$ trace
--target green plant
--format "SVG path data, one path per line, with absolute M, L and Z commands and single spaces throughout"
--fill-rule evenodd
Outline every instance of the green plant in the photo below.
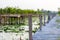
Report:
M 37 14 L 38 11 L 38 14 L 41 14 L 43 12 L 39 10 L 39 11 L 32 10 L 30 9 L 25 9 L 23 10 L 19 8 L 7 7 L 6 8 L 2 8 L 4 9 L 0 8 L 0 14 Z
M 60 16 L 60 11 L 58 11 L 58 15 Z
M 60 19 L 57 19 L 56 22 L 59 23 L 60 23 Z

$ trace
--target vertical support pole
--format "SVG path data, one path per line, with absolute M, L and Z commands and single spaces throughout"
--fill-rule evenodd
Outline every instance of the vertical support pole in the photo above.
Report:
M 54 17 L 54 13 L 52 13 L 52 19 Z
M 4 19 L 4 26 L 5 24 L 5 15 L 3 21 Z
M 0 25 L 1 23 L 1 13 L 0 15 Z
M 18 25 L 20 22 L 20 16 L 18 16 Z
M 48 14 L 48 22 L 46 23 L 49 23 L 50 19 L 50 14 Z
M 53 14 L 51 14 L 51 20 L 53 18 Z
M 52 19 L 52 15 L 53 15 L 51 12 L 50 17 L 50 21 Z
M 20 23 L 20 16 L 19 18 L 19 25 Z
M 1 23 L 2 18 L 1 16 L 2 12 L 2 9 L 0 9 L 1 13 L 0 11 L 0 25 L 2 22 Z
M 24 23 L 23 22 L 24 19 L 22 15 L 20 18 L 20 23 Z
M 7 24 L 8 17 L 6 15 L 6 26 Z
M 9 24 L 9 15 L 7 18 L 7 24 Z
M 7 17 L 5 17 L 5 26 L 7 23 Z
M 11 17 L 8 17 L 10 18 L 9 22 L 11 26 Z
M 43 15 L 39 14 L 39 18 L 40 24 L 40 30 L 42 30 L 42 16 Z
M 15 16 L 14 18 L 14 26 L 15 24 Z
M 44 27 L 45 25 L 45 19 L 46 17 L 44 12 Z
M 12 23 L 12 16 L 10 20 L 10 26 Z
M 8 22 L 10 26 L 10 15 L 9 17 L 9 22 Z
M 4 26 L 6 22 L 5 21 L 6 21 L 6 17 L 4 16 Z
M 52 13 L 52 18 L 54 18 L 55 14 L 56 13 Z
M 28 21 L 29 25 L 29 40 L 32 40 L 32 15 L 29 15 L 28 17 L 29 23 Z
M 14 20 L 15 21 L 13 16 L 13 23 L 11 24 L 14 24 Z
M 15 17 L 14 18 L 14 26 L 16 24 Z
M 42 30 L 42 14 L 39 14 L 39 18 L 40 24 L 40 30 Z M 39 9 L 37 9 L 37 13 L 40 13 Z
M 21 38 L 20 36 L 20 40 L 23 40 Z
M 56 15 L 56 13 L 54 13 L 54 18 Z
M 19 17 L 16 18 L 18 18 L 17 22 L 18 20 L 18 25 L 19 23 Z
M 19 17 L 17 17 L 18 19 L 18 25 L 19 23 Z
M 8 17 L 6 15 L 6 24 L 9 24 L 7 23 L 8 21 Z

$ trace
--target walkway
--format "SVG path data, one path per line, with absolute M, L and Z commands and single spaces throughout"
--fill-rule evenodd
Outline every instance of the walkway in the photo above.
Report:
M 60 40 L 60 23 L 59 19 L 60 21 L 60 16 L 56 16 L 45 26 L 43 26 L 41 32 L 39 29 L 33 36 L 33 40 Z

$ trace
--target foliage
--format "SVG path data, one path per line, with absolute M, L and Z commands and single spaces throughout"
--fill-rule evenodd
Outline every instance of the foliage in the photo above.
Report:
M 39 28 L 34 28 L 34 30 L 32 30 L 32 33 L 35 33 L 38 29 Z M 24 32 L 29 32 L 29 30 L 28 30 Z
M 58 11 L 58 15 L 60 16 L 60 11 Z
M 43 13 L 41 11 L 37 10 L 38 11 L 28 9 L 25 9 L 23 10 L 19 8 L 7 7 L 5 8 L 0 8 L 0 14 L 37 14 L 37 11 L 39 15 L 41 13 Z
M 2 8 L 0 8 L 0 15 L 2 12 Z
M 25 30 L 21 27 L 22 23 L 21 25 L 7 25 L 3 26 L 3 31 L 6 32 L 15 32 L 16 33 L 24 31 Z
M 59 23 L 60 23 L 60 19 L 57 19 L 56 22 Z

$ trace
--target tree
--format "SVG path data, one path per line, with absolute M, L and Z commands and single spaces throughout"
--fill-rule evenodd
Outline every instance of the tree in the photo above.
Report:
M 20 9 L 16 9 L 16 11 L 18 14 L 22 14 L 24 12 Z
M 2 14 L 2 8 L 0 8 L 0 14 Z

